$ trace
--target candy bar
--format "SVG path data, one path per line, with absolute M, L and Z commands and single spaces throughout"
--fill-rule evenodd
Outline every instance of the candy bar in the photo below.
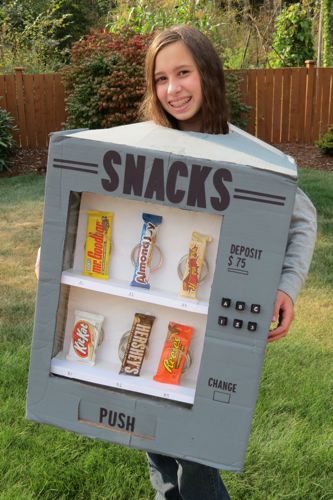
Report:
M 102 335 L 102 324 L 104 320 L 104 316 L 103 315 L 77 310 L 75 312 L 75 317 L 74 328 L 73 326 L 70 348 L 66 358 L 71 361 L 77 361 L 85 363 L 89 365 L 94 365 L 96 353 L 96 349 L 100 342 Z
M 197 232 L 193 232 L 185 267 L 185 271 L 181 285 L 180 296 L 196 299 L 198 286 L 205 252 L 207 243 L 212 241 L 212 237 L 201 234 Z
M 193 331 L 192 327 L 172 322 L 169 321 L 167 338 L 165 342 L 164 346 L 157 371 L 153 378 L 155 381 L 170 384 L 179 384 L 180 379 L 190 344 Z
M 157 234 L 158 228 L 162 221 L 162 217 L 157 215 L 143 213 L 142 217 L 144 221 L 140 241 L 139 250 L 135 265 L 133 278 L 130 284 L 133 286 L 141 287 L 149 289 L 150 285 L 149 281 L 151 266 L 151 262 Z
M 108 212 L 94 211 L 88 211 L 88 212 L 85 247 L 84 254 L 84 267 L 83 274 L 100 279 L 108 279 L 109 258 L 111 247 L 111 227 L 113 214 Z
M 123 358 L 120 373 L 128 374 L 130 375 L 139 376 L 151 330 L 155 317 L 148 315 L 136 313 L 134 319 L 131 329 L 124 357 Z

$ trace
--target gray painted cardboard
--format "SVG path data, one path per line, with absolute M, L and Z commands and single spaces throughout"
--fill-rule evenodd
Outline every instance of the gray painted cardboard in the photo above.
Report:
M 227 136 L 213 136 L 165 129 L 149 122 L 104 130 L 59 132 L 51 135 L 47 176 L 40 270 L 30 368 L 27 407 L 27 418 L 57 426 L 88 436 L 141 449 L 167 454 L 234 471 L 242 471 L 259 383 L 267 336 L 285 251 L 296 186 L 296 166 L 291 158 L 234 127 Z M 132 312 L 137 307 L 147 307 L 150 299 L 142 295 L 123 297 L 85 290 L 86 281 L 68 285 L 65 280 L 66 270 L 76 264 L 74 255 L 78 250 L 78 211 L 84 196 L 93 199 L 108 200 L 112 203 L 127 199 L 129 207 L 146 207 L 145 203 L 154 204 L 152 209 L 163 210 L 173 207 L 189 221 L 212 216 L 221 223 L 221 230 L 215 234 L 216 254 L 212 256 L 211 277 L 206 314 L 189 313 L 187 303 L 173 306 L 156 305 L 153 286 L 151 307 L 168 314 L 185 314 L 206 329 L 202 332 L 202 352 L 191 403 L 173 399 L 172 388 L 165 384 L 159 398 L 139 391 L 128 391 L 118 380 L 116 387 L 108 387 L 107 382 L 95 383 L 79 380 L 78 372 L 63 368 L 57 372 L 58 361 L 64 367 L 67 361 L 58 360 L 64 347 L 65 330 L 73 304 L 88 299 L 101 305 L 105 299 Z M 245 302 L 245 310 L 236 310 L 236 302 Z M 223 297 L 231 300 L 228 308 L 221 305 Z M 235 327 L 235 321 L 242 321 L 241 329 Z M 132 232 L 132 222 L 123 231 Z M 256 329 L 251 331 L 249 324 L 255 323 Z M 162 250 L 167 254 L 171 251 L 169 247 Z M 82 370 L 90 376 L 88 367 Z

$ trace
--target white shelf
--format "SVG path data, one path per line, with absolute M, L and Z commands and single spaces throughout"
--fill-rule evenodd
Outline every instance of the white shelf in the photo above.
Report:
M 67 270 L 62 273 L 61 283 L 68 285 L 86 289 L 92 291 L 99 292 L 135 300 L 141 301 L 190 312 L 207 315 L 208 313 L 208 302 L 196 300 L 188 300 L 176 296 L 172 293 L 167 291 L 152 289 L 148 290 L 135 287 L 131 287 L 128 283 L 117 280 L 103 280 L 92 278 L 71 270 Z
M 190 387 L 183 385 L 163 384 L 142 376 L 137 377 L 121 374 L 111 370 L 109 364 L 105 362 L 98 362 L 93 366 L 89 366 L 75 362 L 66 360 L 65 355 L 62 351 L 51 362 L 51 373 L 78 380 L 116 388 L 144 394 L 185 403 L 193 404 L 194 400 L 195 391 L 194 387 Z

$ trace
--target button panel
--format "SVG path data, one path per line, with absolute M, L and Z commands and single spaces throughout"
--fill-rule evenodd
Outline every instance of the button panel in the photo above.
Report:
M 236 300 L 234 303 L 231 298 L 223 297 L 221 300 L 221 307 L 230 309 L 234 308 L 235 311 L 241 312 L 246 311 L 250 311 L 250 314 L 259 314 L 261 311 L 261 304 L 248 304 L 248 309 L 245 301 L 241 300 Z M 244 320 L 239 318 L 230 318 L 232 323 L 233 328 L 238 329 L 242 329 L 243 327 Z M 245 325 L 248 331 L 253 332 L 257 331 L 258 327 L 258 323 L 254 321 L 247 321 Z M 221 326 L 227 326 L 229 318 L 226 316 L 218 316 L 218 324 Z M 248 314 L 245 313 L 246 319 L 248 319 Z

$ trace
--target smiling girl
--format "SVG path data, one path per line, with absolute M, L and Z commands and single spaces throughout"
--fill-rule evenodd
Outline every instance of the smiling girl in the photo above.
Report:
M 146 94 L 141 109 L 142 117 L 163 126 L 188 131 L 215 134 L 229 134 L 227 102 L 226 104 L 224 74 L 220 60 L 210 41 L 200 31 L 188 26 L 176 26 L 159 33 L 153 40 L 146 56 Z M 316 214 L 313 205 L 304 193 L 298 187 L 289 232 L 288 242 L 279 287 L 277 291 L 272 321 L 278 321 L 277 327 L 269 333 L 268 341 L 278 340 L 287 334 L 294 316 L 294 303 L 306 277 L 310 265 L 316 237 Z M 225 500 L 230 498 L 217 469 L 185 460 L 173 458 L 152 453 L 148 453 L 151 482 L 157 493 L 155 499 L 212 500 Z
M 179 26 L 159 33 L 154 39 L 147 53 L 146 60 L 146 95 L 141 109 L 143 117 L 163 126 L 184 130 L 226 135 L 229 131 L 228 122 L 228 108 L 225 95 L 225 86 L 224 75 L 221 62 L 209 40 L 200 32 L 188 26 Z

